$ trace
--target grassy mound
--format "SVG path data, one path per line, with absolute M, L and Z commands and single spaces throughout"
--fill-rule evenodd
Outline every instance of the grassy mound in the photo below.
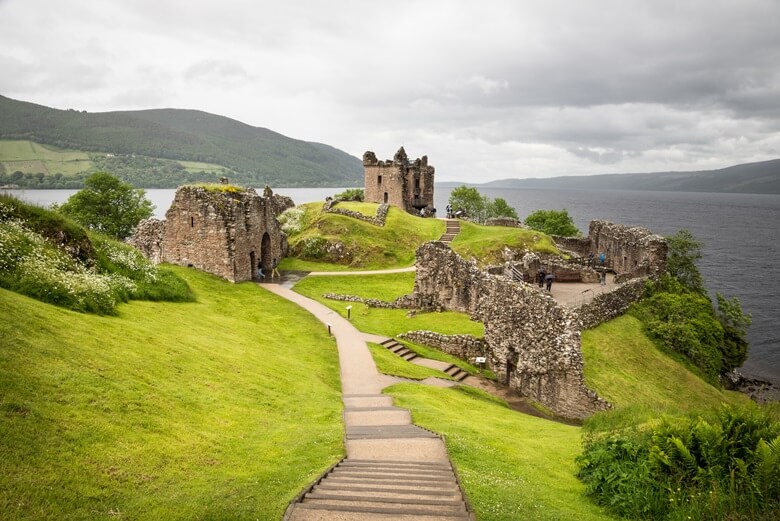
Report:
M 558 254 L 559 251 L 550 237 L 540 232 L 522 228 L 491 226 L 485 226 L 465 221 L 460 221 L 461 230 L 451 244 L 453 250 L 465 258 L 475 257 L 482 265 L 503 263 L 504 259 L 502 253 L 505 246 L 518 251 L 526 250 L 541 253 Z
M 395 268 L 414 264 L 416 248 L 424 242 L 437 239 L 444 233 L 444 222 L 439 220 L 419 218 L 390 206 L 384 228 L 351 217 L 322 212 L 322 203 L 311 203 L 302 206 L 304 214 L 297 219 L 297 225 L 293 228 L 285 228 L 289 236 L 291 258 L 283 259 L 281 269 L 312 271 L 330 271 L 355 268 L 366 269 Z M 367 215 L 374 215 L 379 205 L 374 203 L 341 202 L 337 208 L 349 209 Z
M 73 310 L 101 314 L 114 314 L 119 303 L 132 299 L 143 300 L 190 301 L 194 298 L 186 283 L 172 272 L 154 266 L 138 251 L 126 244 L 96 233 L 90 232 L 59 213 L 22 202 L 12 197 L 0 196 L 0 286 L 37 299 Z
M 143 520 L 240 519 L 280 519 L 288 501 L 343 454 L 339 373 L 336 347 L 318 321 L 297 307 L 250 284 L 232 284 L 195 271 L 175 267 L 172 271 L 185 280 L 199 297 L 196 303 L 133 302 L 120 306 L 118 316 L 110 317 L 76 313 L 0 289 L 0 448 L 0 518 L 20 520 L 131 519 Z

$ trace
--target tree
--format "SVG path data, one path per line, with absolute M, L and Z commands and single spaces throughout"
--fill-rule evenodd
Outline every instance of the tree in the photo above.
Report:
M 465 215 L 478 222 L 482 222 L 485 218 L 488 201 L 487 197 L 480 194 L 476 188 L 463 185 L 452 190 L 449 199 L 449 204 L 453 213 L 460 211 L 464 212 Z
M 703 279 L 695 263 L 702 257 L 701 249 L 703 244 L 695 238 L 691 232 L 686 229 L 681 229 L 674 235 L 667 238 L 668 251 L 667 254 L 667 264 L 666 268 L 667 272 L 689 290 L 701 294 L 705 294 L 706 292 Z
M 60 212 L 73 218 L 85 226 L 120 239 L 128 237 L 140 220 L 151 217 L 153 213 L 154 206 L 145 196 L 145 191 L 133 187 L 107 172 L 98 172 L 89 176 L 85 181 L 85 188 L 76 193 L 58 208 Z
M 531 213 L 525 220 L 525 224 L 532 229 L 542 232 L 549 235 L 556 235 L 566 237 L 574 237 L 582 234 L 574 224 L 573 220 L 569 215 L 567 209 L 562 210 L 537 210 Z
M 518 216 L 516 211 L 513 207 L 509 206 L 505 199 L 501 198 L 495 198 L 489 206 L 489 210 L 488 212 L 490 217 L 505 217 L 514 219 L 518 220 Z
M 739 299 L 735 296 L 731 300 L 716 292 L 717 306 L 717 316 L 724 330 L 724 338 L 721 348 L 723 373 L 741 366 L 746 359 L 749 347 L 747 339 L 747 330 L 753 321 L 751 315 L 743 312 Z

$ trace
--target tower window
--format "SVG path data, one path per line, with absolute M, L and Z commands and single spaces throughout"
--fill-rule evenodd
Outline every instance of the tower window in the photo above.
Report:
M 377 181 L 378 179 L 378 184 L 381 185 L 382 183 L 382 175 L 378 175 Z
M 194 217 L 191 217 L 190 220 L 191 227 L 194 227 Z

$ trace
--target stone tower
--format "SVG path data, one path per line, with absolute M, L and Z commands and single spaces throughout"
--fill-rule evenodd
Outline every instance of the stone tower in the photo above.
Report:
M 396 206 L 410 213 L 419 214 L 422 209 L 429 211 L 433 208 L 434 198 L 434 167 L 428 164 L 427 155 L 410 162 L 402 146 L 397 152 L 392 160 L 379 161 L 373 151 L 366 151 L 363 156 L 364 174 L 364 190 L 366 202 L 385 203 Z

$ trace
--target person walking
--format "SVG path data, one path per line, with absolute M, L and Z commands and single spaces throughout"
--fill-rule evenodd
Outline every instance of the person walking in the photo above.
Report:
M 545 280 L 546 272 L 542 269 L 541 268 L 538 272 L 537 277 L 538 287 L 541 288 L 543 287 Z
M 272 279 L 276 276 L 277 276 L 281 277 L 280 273 L 277 268 L 278 264 L 278 260 L 275 258 L 273 258 L 272 263 L 272 271 L 271 275 Z
M 551 287 L 554 279 L 554 274 L 550 273 L 545 276 L 546 289 L 547 291 L 551 291 Z

